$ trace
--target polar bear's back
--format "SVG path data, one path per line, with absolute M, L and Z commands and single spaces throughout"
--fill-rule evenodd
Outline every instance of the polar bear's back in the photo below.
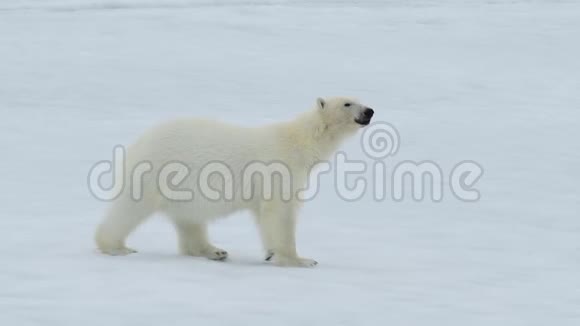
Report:
M 192 164 L 193 169 L 200 164 L 217 161 L 232 165 L 231 169 L 240 164 L 245 164 L 249 161 L 263 159 L 264 148 L 268 152 L 267 148 L 275 149 L 273 135 L 269 135 L 265 129 L 242 127 L 210 120 L 194 119 L 182 119 L 165 123 L 147 132 L 132 146 L 128 150 L 129 161 L 141 161 L 145 160 L 159 164 L 175 161 Z

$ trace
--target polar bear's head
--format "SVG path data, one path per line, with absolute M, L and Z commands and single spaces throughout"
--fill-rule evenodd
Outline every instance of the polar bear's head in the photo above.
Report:
M 317 104 L 318 110 L 324 123 L 333 129 L 355 130 L 370 123 L 374 113 L 373 109 L 363 105 L 354 99 L 342 97 L 333 97 L 325 99 L 317 98 Z
M 362 127 L 369 125 L 374 114 L 374 110 L 366 106 L 351 98 L 339 97 L 332 97 L 330 98 L 318 98 L 316 102 L 316 108 L 305 112 L 296 119 L 289 123 L 285 129 L 288 133 L 289 139 L 296 144 L 306 152 L 313 154 L 314 161 L 319 161 L 327 158 L 337 149 L 341 142 L 349 136 L 353 135 Z

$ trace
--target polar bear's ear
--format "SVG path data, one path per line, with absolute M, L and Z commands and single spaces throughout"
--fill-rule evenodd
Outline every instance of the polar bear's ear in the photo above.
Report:
M 317 98 L 317 105 L 319 109 L 324 109 L 324 108 L 326 104 L 324 100 L 325 99 L 319 98 Z

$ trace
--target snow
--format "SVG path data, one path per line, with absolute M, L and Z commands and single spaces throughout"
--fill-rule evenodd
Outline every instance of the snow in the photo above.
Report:
M 580 321 L 580 208 L 578 140 L 580 136 L 580 3 L 572 1 L 321 1 L 161 1 L 0 0 L 0 126 L 2 214 L 0 220 L 0 324 L 5 325 L 437 325 L 578 325 Z M 128 144 L 147 128 L 167 119 L 184 116 L 212 117 L 249 126 L 288 119 L 313 105 L 316 96 L 355 95 L 376 110 L 376 119 L 392 123 L 402 135 L 399 153 L 386 161 L 389 168 L 404 160 L 433 160 L 447 174 L 461 160 L 476 160 L 486 172 L 477 184 L 483 198 L 477 203 L 465 203 L 453 197 L 446 186 L 443 202 L 374 200 L 370 194 L 355 202 L 342 201 L 334 190 L 332 178 L 324 178 L 318 197 L 304 206 L 298 232 L 300 254 L 320 261 L 316 269 L 283 269 L 265 263 L 250 215 L 241 214 L 219 222 L 210 229 L 215 244 L 228 250 L 232 259 L 224 264 L 178 255 L 173 228 L 159 216 L 147 222 L 128 240 L 140 253 L 125 257 L 108 257 L 95 252 L 92 235 L 107 206 L 90 196 L 86 182 L 89 168 L 99 160 L 110 159 L 114 144 Z M 351 158 L 372 163 L 354 138 L 342 148 Z

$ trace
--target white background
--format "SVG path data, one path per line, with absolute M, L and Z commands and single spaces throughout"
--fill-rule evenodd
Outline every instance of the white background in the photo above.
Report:
M 527 325 L 580 325 L 580 150 L 580 4 L 575 1 L 322 1 L 164 1 L 0 0 L 0 203 L 0 325 Z M 211 226 L 213 242 L 229 251 L 230 261 L 221 263 L 178 255 L 173 228 L 159 216 L 151 219 L 128 240 L 140 253 L 125 257 L 108 257 L 95 252 L 92 235 L 107 206 L 90 196 L 86 183 L 88 169 L 99 160 L 110 159 L 114 144 L 128 144 L 147 128 L 167 119 L 185 116 L 203 116 L 252 126 L 287 119 L 313 106 L 317 96 L 353 95 L 376 110 L 375 119 L 395 124 L 401 135 L 400 153 L 388 160 L 389 167 L 403 160 L 434 160 L 447 174 L 459 160 L 476 160 L 486 171 L 477 185 L 483 198 L 477 203 L 463 203 L 452 196 L 446 179 L 443 203 L 386 200 L 376 203 L 370 195 L 356 202 L 341 201 L 330 177 L 323 180 L 321 194 L 303 208 L 299 229 L 299 252 L 320 262 L 316 269 L 282 269 L 266 264 L 250 215 L 240 214 Z M 354 138 L 342 148 L 351 158 L 371 162 Z

